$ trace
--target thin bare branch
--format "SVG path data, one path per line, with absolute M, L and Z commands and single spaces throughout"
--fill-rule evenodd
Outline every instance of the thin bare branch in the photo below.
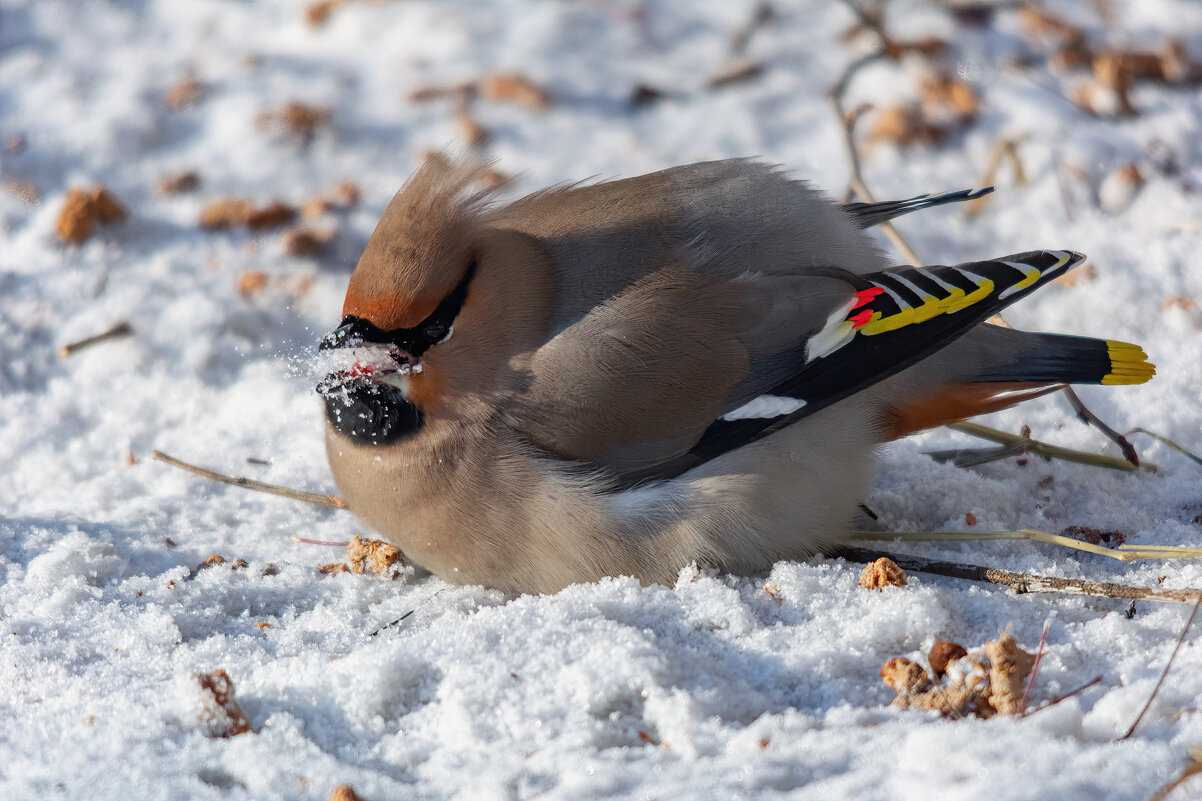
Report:
M 1145 800 L 1147 801 L 1162 801 L 1178 787 L 1193 776 L 1202 773 L 1202 755 L 1191 753 L 1190 760 L 1177 777 L 1164 785 Z
M 1007 446 L 1012 446 L 1018 443 L 1024 444 L 1025 452 L 1048 458 L 1128 472 L 1139 470 L 1150 472 L 1156 472 L 1158 468 L 1156 464 L 1148 462 L 1140 463 L 1138 468 L 1124 459 L 1103 454 L 1094 454 L 1056 446 L 1040 441 L 994 429 L 977 423 L 965 421 L 948 426 L 948 428 Z
M 1046 543 L 1104 556 L 1125 562 L 1147 559 L 1168 559 L 1173 558 L 1202 559 L 1202 548 L 1185 546 L 1147 545 L 1136 546 L 1122 545 L 1117 548 L 1112 548 L 1061 535 L 1030 528 L 1011 531 L 955 531 L 921 532 L 859 531 L 852 533 L 852 539 L 863 541 L 896 541 L 919 542 L 1011 540 L 1026 540 Z
M 1192 625 L 1202 603 L 1202 591 L 1196 590 L 1192 592 L 1196 597 L 1192 611 L 1181 631 L 1173 650 L 1153 690 L 1144 706 L 1129 729 L 1119 740 L 1120 741 L 1130 738 L 1153 702 L 1170 670 L 1173 663 Z
M 1047 702 L 1033 709 L 1024 712 L 1016 716 L 1017 719 L 1022 719 L 1058 704 L 1068 699 L 1101 682 L 1103 677 L 1098 676 L 1085 684 L 1067 693 L 1053 698 Z
M 318 540 L 299 537 L 293 533 L 290 537 L 294 542 L 301 544 L 336 547 L 345 547 L 349 545 L 350 541 L 330 541 Z
M 1196 463 L 1202 465 L 1202 458 L 1189 451 L 1173 441 L 1163 436 L 1147 430 L 1141 427 L 1138 427 L 1126 432 L 1125 436 L 1129 436 L 1137 433 L 1147 435 L 1173 449 L 1190 459 Z
M 1019 594 L 1032 593 L 1052 593 L 1083 596 L 1182 603 L 1191 603 L 1199 594 L 1199 589 L 1171 590 L 1137 587 L 1106 582 L 1098 582 L 1080 579 L 1040 576 L 972 565 L 934 560 L 909 555 L 893 554 L 867 549 L 845 547 L 834 551 L 835 555 L 857 563 L 870 563 L 883 556 L 890 558 L 905 570 L 1008 586 Z
M 243 477 L 234 477 L 219 473 L 184 462 L 155 449 L 151 455 L 155 459 L 212 480 L 249 489 L 331 508 L 346 508 L 345 502 L 339 497 L 334 495 L 313 493 L 270 484 Z
M 1045 619 L 1043 624 L 1032 667 L 1023 691 L 1019 705 L 1020 713 L 1026 711 L 1028 699 L 1035 682 L 1044 655 L 1051 622 L 1051 617 Z
M 776 17 L 776 12 L 772 5 L 761 0 L 754 8 L 746 21 L 731 34 L 731 56 L 740 57 L 745 54 L 755 34 Z
M 67 344 L 59 348 L 58 353 L 60 357 L 67 357 L 78 351 L 99 343 L 112 339 L 130 335 L 134 333 L 131 325 L 126 321 L 121 321 L 98 334 L 76 341 Z

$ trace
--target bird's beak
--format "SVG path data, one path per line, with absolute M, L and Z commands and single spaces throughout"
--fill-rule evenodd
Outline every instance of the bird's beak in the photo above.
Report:
M 348 317 L 343 320 L 341 325 L 324 336 L 319 343 L 319 350 L 327 350 L 354 346 L 362 342 L 362 334 L 359 328 L 357 318 Z

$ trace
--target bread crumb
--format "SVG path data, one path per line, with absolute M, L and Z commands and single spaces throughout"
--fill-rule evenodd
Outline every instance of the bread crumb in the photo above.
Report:
M 891 658 L 881 666 L 882 680 L 899 693 L 892 704 L 902 707 L 936 711 L 947 716 L 975 715 L 984 718 L 997 714 L 1016 715 L 1023 711 L 1022 692 L 1035 658 L 1020 648 L 1009 634 L 1003 634 L 996 640 L 986 643 L 982 648 L 969 652 L 961 645 L 943 640 L 933 643 L 926 661 L 937 682 L 931 683 L 931 677 L 917 661 L 904 657 Z
M 234 685 L 227 672 L 222 668 L 206 674 L 194 674 L 195 679 L 199 685 L 204 697 L 200 719 L 210 737 L 228 738 L 252 731 L 250 723 L 234 698 Z
M 28 206 L 35 206 L 40 204 L 42 198 L 40 193 L 36 186 L 29 182 L 20 180 L 13 178 L 6 178 L 4 181 L 4 187 L 9 193 L 16 197 Z
M 318 572 L 324 574 L 330 574 L 350 572 L 350 568 L 345 563 L 339 562 L 337 563 L 331 563 L 319 566 Z
M 958 121 L 967 122 L 975 118 L 979 110 L 980 104 L 976 91 L 970 83 L 959 78 L 944 76 L 936 76 L 925 79 L 920 87 L 924 104 L 933 109 L 947 109 Z
M 250 296 L 256 294 L 266 288 L 268 284 L 268 275 L 263 271 L 257 270 L 245 271 L 239 276 L 238 283 L 238 289 L 241 294 L 245 296 Z
M 278 227 L 290 222 L 295 218 L 297 213 L 295 209 L 278 201 L 274 201 L 267 206 L 253 210 L 246 216 L 245 223 L 251 230 L 263 230 Z
M 223 198 L 210 202 L 201 212 L 199 222 L 202 227 L 211 230 L 221 230 L 245 224 L 246 220 L 253 211 L 253 206 L 248 201 L 234 198 Z
M 264 112 L 258 116 L 257 121 L 261 128 L 278 130 L 296 137 L 307 143 L 318 128 L 329 124 L 331 117 L 328 109 L 292 101 L 286 104 L 276 112 Z
M 320 0 L 317 2 L 312 3 L 306 7 L 304 17 L 306 23 L 312 27 L 319 27 L 325 24 L 332 13 L 344 4 L 345 0 Z
M 164 94 L 163 103 L 166 109 L 170 111 L 175 111 L 197 103 L 204 95 L 204 86 L 195 76 L 187 76 L 175 84 Z
M 338 785 L 333 790 L 328 801 L 366 801 L 362 797 L 358 795 L 354 789 L 348 785 Z
M 112 194 L 103 187 L 97 187 L 89 192 L 76 188 L 70 190 L 58 217 L 56 231 L 61 240 L 78 244 L 87 240 L 93 232 L 96 224 L 118 223 L 127 217 L 128 213 Z
M 895 657 L 886 661 L 880 669 L 882 682 L 899 693 L 912 693 L 924 691 L 930 684 L 930 679 L 922 666 L 905 657 Z
M 490 75 L 482 79 L 477 86 L 480 97 L 490 101 L 511 103 L 538 111 L 546 110 L 551 104 L 551 98 L 547 91 L 523 75 L 514 73 Z
M 350 571 L 359 574 L 370 572 L 390 578 L 395 575 L 394 565 L 404 566 L 403 554 L 395 546 L 381 541 L 365 538 L 355 535 L 347 546 L 347 559 Z
M 911 104 L 886 106 L 879 111 L 868 137 L 869 143 L 891 142 L 902 147 L 909 147 L 915 145 L 933 145 L 942 142 L 948 133 L 945 129 L 928 121 L 919 106 Z
M 158 183 L 157 190 L 160 195 L 174 195 L 193 191 L 199 188 L 201 181 L 197 172 L 190 170 L 165 177 Z
M 1020 648 L 1009 633 L 1003 633 L 998 639 L 985 644 L 985 654 L 989 658 L 990 666 L 989 674 L 990 684 L 989 702 L 998 713 L 1004 715 L 1014 715 L 1023 712 L 1023 683 L 1030 672 L 1034 662 L 1034 656 Z
M 490 189 L 503 187 L 512 181 L 512 176 L 491 168 L 485 170 L 480 174 L 479 181 L 482 186 Z
M 481 125 L 475 119 L 465 108 L 456 108 L 455 113 L 455 122 L 461 138 L 471 147 L 482 148 L 486 146 L 491 139 L 491 134 Z
M 333 231 L 318 231 L 307 228 L 292 228 L 285 232 L 283 240 L 283 249 L 288 255 L 297 256 L 308 256 L 320 253 L 332 239 Z
M 903 586 L 907 584 L 907 578 L 905 572 L 893 560 L 886 557 L 881 557 L 864 568 L 859 580 L 859 585 L 866 589 L 879 590 L 886 586 Z
M 961 645 L 944 640 L 936 640 L 929 652 L 928 661 L 937 678 L 943 676 L 946 672 L 948 664 L 967 655 L 967 650 Z

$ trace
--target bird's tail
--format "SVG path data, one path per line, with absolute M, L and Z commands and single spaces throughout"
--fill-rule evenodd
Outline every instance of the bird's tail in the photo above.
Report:
M 912 212 L 946 204 L 972 200 L 989 194 L 994 191 L 993 187 L 961 190 L 939 194 L 926 194 L 902 200 L 864 203 L 860 202 L 843 204 L 844 211 L 851 215 L 861 228 L 868 228 Z
M 1119 341 L 1053 334 L 1023 332 L 1020 346 L 1013 360 L 1006 364 L 987 367 L 976 376 L 976 381 L 993 382 L 1076 383 L 1114 385 L 1146 383 L 1155 373 L 1155 366 L 1147 360 L 1147 355 L 1140 346 Z
M 1012 357 L 982 369 L 970 379 L 945 386 L 937 394 L 888 409 L 887 438 L 895 439 L 923 430 L 1002 410 L 1018 403 L 1055 391 L 1065 384 L 1131 385 L 1146 383 L 1156 372 L 1141 347 L 1121 341 L 1062 335 L 995 329 L 996 334 L 1008 339 L 1018 337 L 1019 344 Z

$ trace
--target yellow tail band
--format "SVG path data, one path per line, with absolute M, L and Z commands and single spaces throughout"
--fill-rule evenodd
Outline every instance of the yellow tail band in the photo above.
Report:
M 1155 375 L 1155 366 L 1147 360 L 1147 355 L 1140 346 L 1115 340 L 1106 340 L 1110 362 L 1110 369 L 1100 382 L 1104 385 L 1132 385 L 1145 383 Z

